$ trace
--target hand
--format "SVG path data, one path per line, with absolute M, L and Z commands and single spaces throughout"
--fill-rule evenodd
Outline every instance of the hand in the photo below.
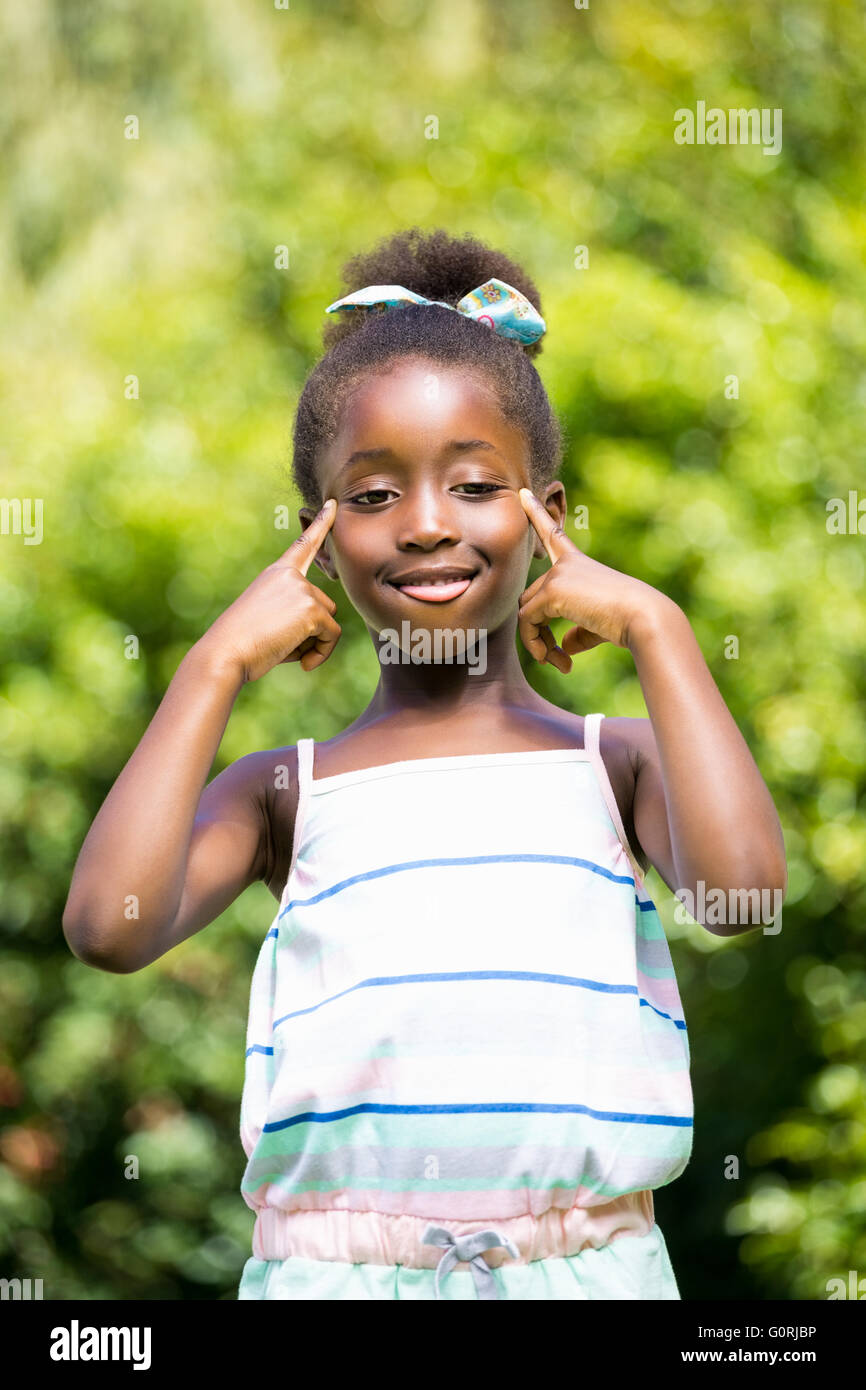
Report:
M 333 616 L 336 611 L 335 601 L 305 578 L 307 572 L 335 518 L 338 503 L 329 498 L 315 518 L 279 559 L 265 569 L 207 631 L 198 646 L 222 666 L 228 666 L 244 683 L 258 679 L 279 663 L 300 661 L 303 670 L 310 671 L 328 659 L 342 632 Z
M 636 615 L 666 601 L 665 596 L 651 586 L 591 559 L 579 549 L 529 489 L 521 488 L 518 494 L 530 521 L 545 547 L 552 565 L 522 593 L 518 610 L 518 629 L 527 650 L 543 664 L 548 662 L 567 674 L 572 668 L 571 655 L 588 650 L 605 641 L 628 648 L 630 626 Z M 576 624 L 563 637 L 561 647 L 557 645 L 548 624 L 551 618 L 565 618 Z

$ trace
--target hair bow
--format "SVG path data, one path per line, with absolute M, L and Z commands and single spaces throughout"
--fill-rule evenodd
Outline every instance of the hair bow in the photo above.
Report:
M 329 305 L 325 312 L 330 313 L 343 309 L 352 310 L 367 308 L 382 311 L 395 307 L 438 305 L 461 313 L 477 322 L 485 324 L 501 336 L 527 344 L 537 341 L 546 331 L 545 321 L 522 293 L 498 279 L 492 278 L 462 297 L 455 306 L 426 298 L 399 285 L 372 285 L 356 291 Z

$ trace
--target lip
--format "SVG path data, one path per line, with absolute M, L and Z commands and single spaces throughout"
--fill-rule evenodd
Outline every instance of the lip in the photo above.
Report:
M 397 587 L 408 584 L 421 585 L 445 581 L 455 581 L 473 578 L 479 570 L 461 566 L 432 566 L 424 568 L 420 567 L 388 578 L 388 582 Z
M 454 567 L 443 567 L 436 569 L 410 571 L 404 576 L 389 580 L 389 584 L 406 597 L 422 602 L 447 603 L 459 598 L 469 587 L 477 572 Z

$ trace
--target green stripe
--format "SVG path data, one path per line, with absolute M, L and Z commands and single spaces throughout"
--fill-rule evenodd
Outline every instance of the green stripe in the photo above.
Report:
M 336 1183 L 329 1181 L 296 1183 L 280 1173 L 263 1175 L 255 1185 L 242 1184 L 241 1192 L 255 1193 L 265 1183 L 297 1193 L 312 1191 L 330 1192 L 336 1188 L 363 1191 L 424 1192 L 437 1195 L 447 1192 L 469 1191 L 490 1192 L 522 1190 L 529 1186 L 532 1191 L 545 1192 L 583 1187 L 605 1197 L 614 1198 L 624 1194 L 621 1188 L 603 1185 L 592 1188 L 582 1180 L 576 1180 L 572 1171 L 567 1178 L 549 1183 L 527 1184 L 525 1178 L 484 1182 L 473 1179 L 454 1179 L 446 1180 L 420 1179 L 416 1181 L 372 1178 L 354 1183 L 348 1180 Z M 628 1187 L 625 1192 L 636 1190 Z
M 636 934 L 644 939 L 650 940 L 665 939 L 665 933 L 658 913 L 655 907 L 650 910 L 641 910 L 635 905 L 636 927 Z
M 345 1146 L 408 1151 L 423 1150 L 440 1156 L 451 1150 L 482 1149 L 525 1150 L 531 1155 L 533 1149 L 562 1147 L 572 1151 L 589 1148 L 601 1153 L 635 1155 L 649 1158 L 664 1157 L 671 1152 L 671 1139 L 692 1132 L 684 1127 L 593 1120 L 583 1115 L 534 1112 L 398 1115 L 365 1112 L 329 1122 L 300 1124 L 281 1131 L 262 1133 L 253 1153 L 256 1159 L 278 1155 L 327 1154 Z

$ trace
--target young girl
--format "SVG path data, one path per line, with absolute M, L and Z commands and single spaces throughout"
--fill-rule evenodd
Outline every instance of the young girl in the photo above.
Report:
M 643 876 L 651 863 L 671 890 L 786 890 L 784 843 L 772 798 L 711 677 L 683 611 L 655 588 L 584 555 L 568 535 L 557 421 L 532 361 L 545 330 L 537 288 L 515 263 L 475 241 L 411 229 L 346 266 L 347 298 L 330 306 L 325 355 L 304 385 L 294 429 L 294 478 L 303 500 L 301 536 L 220 617 L 182 660 L 156 715 L 92 825 L 76 867 L 63 924 L 69 945 L 82 961 L 118 973 L 141 969 L 218 917 L 249 884 L 263 879 L 279 903 L 252 978 L 240 1130 L 247 1161 L 241 1192 L 257 1218 L 239 1299 L 678 1299 L 680 1295 L 653 1208 L 653 1190 L 676 1179 L 691 1157 L 693 1113 L 686 1028 L 667 943 Z M 340 735 L 246 756 L 205 784 L 238 691 L 284 661 L 312 672 L 331 656 L 340 636 L 335 603 L 307 577 L 313 561 L 361 614 L 380 657 L 380 680 L 365 711 Z M 580 717 L 538 696 L 522 674 L 514 632 L 532 656 L 568 676 L 574 655 L 608 641 L 632 653 L 650 719 Z M 547 555 L 550 567 L 526 589 L 530 560 Z M 759 919 L 711 926 L 725 936 L 755 927 Z M 573 624 L 557 646 L 548 623 L 558 617 Z M 130 893 L 138 897 L 138 920 L 123 915 Z M 429 653 L 448 635 L 449 657 Z

